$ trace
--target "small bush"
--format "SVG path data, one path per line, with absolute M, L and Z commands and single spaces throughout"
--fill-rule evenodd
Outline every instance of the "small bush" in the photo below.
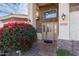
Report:
M 59 50 L 55 53 L 57 53 L 57 56 L 72 56 L 72 55 L 69 51 L 63 50 Z
M 1 28 L 0 29 L 0 50 L 9 51 L 18 50 L 25 51 L 29 49 L 29 47 L 30 49 L 34 41 L 36 41 L 37 37 L 36 35 L 36 31 L 33 27 L 33 26 L 24 22 L 20 21 L 14 21 L 10 22 L 6 24 Z

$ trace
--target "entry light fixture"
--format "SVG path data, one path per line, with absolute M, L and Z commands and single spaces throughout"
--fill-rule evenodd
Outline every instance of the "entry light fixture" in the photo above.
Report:
M 63 21 L 64 20 L 65 20 L 66 15 L 63 13 L 61 17 Z
M 36 15 L 36 17 L 39 17 L 39 12 L 37 10 Z

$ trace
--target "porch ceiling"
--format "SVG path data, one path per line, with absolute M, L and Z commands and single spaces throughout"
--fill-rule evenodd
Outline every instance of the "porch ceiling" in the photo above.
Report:
M 43 6 L 49 3 L 37 3 L 38 6 Z
M 52 4 L 53 5 L 57 4 L 55 3 L 37 3 L 37 4 L 39 7 Z

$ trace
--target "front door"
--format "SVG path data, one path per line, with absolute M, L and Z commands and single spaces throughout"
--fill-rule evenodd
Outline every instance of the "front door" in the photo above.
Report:
M 47 23 L 43 23 L 42 26 L 42 35 L 44 40 L 55 40 L 57 36 L 57 23 L 53 22 L 45 22 Z

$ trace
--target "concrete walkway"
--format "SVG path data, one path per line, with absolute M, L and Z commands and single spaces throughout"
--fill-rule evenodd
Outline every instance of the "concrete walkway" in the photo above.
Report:
M 56 56 L 56 42 L 55 44 L 53 43 L 44 43 L 43 41 L 39 40 L 38 42 L 34 44 L 32 48 L 23 55 L 28 56 Z

